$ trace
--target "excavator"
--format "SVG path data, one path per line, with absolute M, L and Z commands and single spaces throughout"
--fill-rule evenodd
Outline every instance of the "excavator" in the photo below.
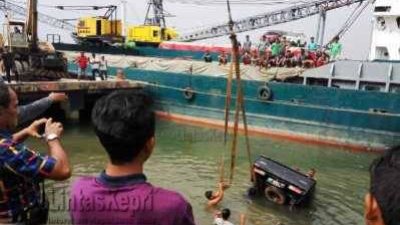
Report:
M 67 61 L 63 56 L 61 52 L 57 52 L 51 44 L 47 42 L 38 42 L 38 21 L 37 0 L 27 0 L 27 13 L 25 21 L 12 20 L 6 13 L 5 23 L 3 26 L 3 33 L 0 38 L 0 46 L 3 52 L 9 50 L 12 54 L 14 59 L 15 65 L 14 73 L 18 73 L 20 81 L 57 80 L 61 78 L 69 78 L 73 77 L 67 72 Z

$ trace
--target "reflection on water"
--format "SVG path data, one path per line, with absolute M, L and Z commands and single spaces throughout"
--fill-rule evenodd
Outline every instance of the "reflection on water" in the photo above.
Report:
M 291 209 L 271 204 L 261 199 L 252 201 L 243 196 L 249 186 L 248 161 L 244 146 L 244 139 L 240 140 L 240 145 L 238 159 L 233 186 L 226 193 L 224 200 L 219 207 L 228 207 L 233 211 L 232 220 L 238 225 L 239 213 L 245 213 L 249 219 L 247 225 L 274 225 L 280 223 L 287 225 L 332 224 L 363 224 L 363 198 L 368 186 L 368 166 L 376 155 L 364 153 L 353 153 L 326 147 L 309 146 L 278 140 L 270 140 L 258 137 L 251 137 L 251 143 L 253 160 L 261 154 L 277 160 L 290 166 L 297 167 L 304 171 L 312 167 L 317 169 L 317 189 L 315 199 L 307 209 Z M 219 160 L 224 154 L 226 162 L 226 172 L 228 172 L 229 147 L 223 146 L 223 133 L 215 130 L 179 125 L 167 122 L 159 121 L 157 128 L 156 150 L 146 165 L 145 172 L 152 184 L 182 192 L 192 204 L 197 224 L 212 224 L 213 211 L 205 209 L 204 191 L 216 188 L 216 183 L 218 179 L 218 166 Z M 75 124 L 67 126 L 63 139 L 63 145 L 68 149 L 73 167 L 73 178 L 66 182 L 47 182 L 51 207 L 50 223 L 61 223 L 68 224 L 69 216 L 65 209 L 68 207 L 68 186 L 79 175 L 96 175 L 103 169 L 106 162 L 106 156 L 89 126 Z

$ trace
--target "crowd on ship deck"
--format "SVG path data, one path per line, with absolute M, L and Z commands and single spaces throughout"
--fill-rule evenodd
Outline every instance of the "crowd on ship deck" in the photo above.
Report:
M 328 45 L 323 46 L 316 42 L 314 37 L 311 37 L 308 43 L 300 40 L 295 41 L 291 41 L 285 36 L 271 36 L 263 35 L 257 44 L 253 44 L 248 34 L 243 42 L 244 43 L 239 43 L 240 57 L 240 62 L 245 65 L 256 66 L 260 68 L 283 67 L 291 68 L 296 67 L 308 68 L 319 67 L 324 65 L 331 61 L 337 60 L 341 54 L 342 46 L 338 37 L 334 38 Z M 224 51 L 220 51 L 217 61 L 219 65 L 224 65 L 228 63 L 229 59 L 229 55 Z M 212 55 L 208 50 L 203 57 L 204 61 L 209 63 L 213 61 Z

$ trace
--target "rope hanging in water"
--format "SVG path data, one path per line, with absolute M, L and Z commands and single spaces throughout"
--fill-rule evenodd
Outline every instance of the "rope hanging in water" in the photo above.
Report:
M 251 158 L 250 145 L 248 135 L 248 130 L 247 123 L 246 114 L 243 95 L 240 72 L 239 51 L 238 43 L 236 35 L 233 30 L 234 23 L 232 19 L 230 5 L 229 0 L 227 0 L 227 4 L 229 17 L 229 28 L 231 33 L 230 37 L 232 45 L 232 63 L 234 66 L 235 75 L 236 79 L 236 88 L 237 90 L 236 95 L 236 99 L 233 136 L 231 152 L 230 176 L 229 183 L 232 184 L 233 180 L 236 161 L 238 131 L 239 127 L 239 115 L 241 111 L 242 117 L 244 126 L 244 130 L 246 141 L 246 145 L 250 166 L 250 173 L 252 177 L 253 175 L 251 168 Z M 226 115 L 225 126 L 226 131 L 227 129 L 227 117 Z M 230 103 L 230 96 L 227 96 L 227 99 L 229 99 L 229 105 Z
M 227 140 L 228 128 L 228 124 L 230 111 L 232 92 L 232 87 L 233 69 L 233 64 L 231 61 L 230 68 L 228 75 L 226 90 L 226 94 L 225 111 L 225 115 L 224 134 L 224 144 L 226 144 Z
M 220 177 L 219 178 L 219 182 L 222 183 L 224 182 L 224 175 L 225 177 L 224 172 L 224 156 L 222 156 L 221 159 L 219 167 L 219 173 Z

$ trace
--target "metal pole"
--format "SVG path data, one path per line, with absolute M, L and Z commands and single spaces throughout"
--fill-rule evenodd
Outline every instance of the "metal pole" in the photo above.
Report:
M 121 3 L 121 15 L 122 13 L 121 18 L 121 22 L 122 32 L 122 36 L 125 36 L 126 32 L 126 5 L 127 1 L 126 0 L 122 0 Z
M 319 43 L 322 47 L 323 46 L 324 40 L 325 31 L 326 25 L 326 11 L 323 11 L 321 14 L 322 23 L 321 34 L 320 40 Z
M 315 39 L 318 43 L 319 44 L 320 44 L 319 42 L 320 36 L 321 26 L 321 22 L 322 18 L 320 17 L 322 17 L 321 12 L 318 16 L 318 22 L 316 34 Z

